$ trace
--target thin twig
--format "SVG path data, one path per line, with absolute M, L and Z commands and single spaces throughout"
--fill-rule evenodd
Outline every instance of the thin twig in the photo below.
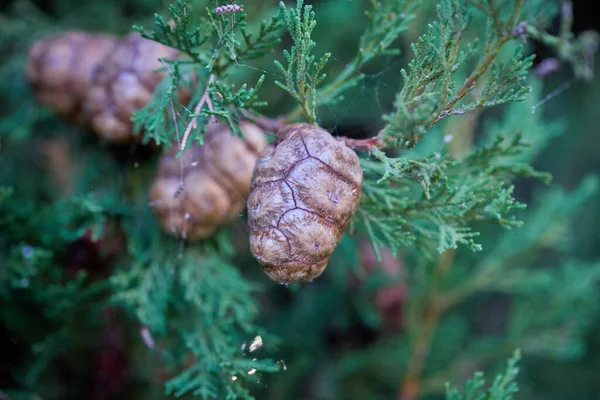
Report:
M 210 98 L 209 91 L 210 83 L 214 81 L 214 76 L 215 75 L 211 74 L 207 85 L 204 94 L 195 108 L 193 114 L 195 115 L 190 122 L 185 130 L 181 145 L 179 150 L 184 150 L 187 143 L 187 141 L 192 130 L 197 128 L 197 122 L 198 116 L 203 106 L 206 104 L 209 110 L 213 111 L 213 107 L 212 102 Z M 211 120 L 215 118 L 214 116 L 211 116 Z
M 287 119 L 288 118 L 280 117 L 274 119 L 266 117 L 253 115 L 249 111 L 242 109 L 240 111 L 244 118 L 256 124 L 260 128 L 265 131 L 270 132 L 276 133 L 286 125 L 289 123 Z
M 453 108 L 475 85 L 477 81 L 489 68 L 505 44 L 514 38 L 511 32 L 516 28 L 518 17 L 524 4 L 524 0 L 516 0 L 514 7 L 508 22 L 507 23 L 507 30 L 498 32 L 500 36 L 499 40 L 491 47 L 489 52 L 477 66 L 454 96 L 443 108 L 434 119 L 429 122 L 426 127 L 428 129 L 434 126 L 444 118 L 456 112 Z M 490 11 L 495 11 L 492 2 Z M 492 15 L 491 18 L 497 18 Z
M 398 395 L 398 400 L 413 400 L 419 397 L 421 382 L 421 374 L 429 354 L 430 345 L 441 315 L 441 311 L 432 300 L 428 305 L 422 328 L 419 336 L 412 347 L 412 351 L 408 365 L 408 371 L 399 390 Z
M 423 371 L 428 357 L 432 340 L 440 320 L 444 312 L 447 308 L 445 298 L 442 294 L 434 292 L 428 300 L 427 298 L 426 310 L 418 330 L 419 334 L 415 339 L 408 365 L 408 370 L 398 392 L 398 400 L 413 400 L 418 398 L 420 391 Z M 437 286 L 447 275 L 454 261 L 455 251 L 448 251 L 441 255 L 437 265 L 433 272 L 432 277 Z
M 431 343 L 444 312 L 461 300 L 457 296 L 451 297 L 446 293 L 434 291 L 427 300 L 424 316 L 418 330 L 419 334 L 415 339 L 408 365 L 408 370 L 397 395 L 400 400 L 414 400 L 422 393 L 423 372 L 430 351 Z M 480 114 L 480 110 L 476 110 L 472 119 L 455 120 L 456 128 L 461 134 L 449 149 L 450 154 L 454 157 L 458 158 L 462 157 L 472 145 L 473 136 L 477 124 L 477 120 Z M 451 250 L 440 255 L 438 262 L 432 274 L 432 279 L 435 284 L 434 289 L 439 287 L 448 274 L 454 262 L 455 251 Z M 476 84 L 476 80 L 472 82 Z
M 373 137 L 362 139 L 356 139 L 345 137 L 346 136 L 334 137 L 339 141 L 344 143 L 345 145 L 354 150 L 367 151 L 374 147 L 380 149 L 382 149 L 386 147 L 381 134 Z M 277 132 L 290 122 L 288 118 L 278 117 L 280 118 L 273 119 L 266 117 L 259 117 L 255 116 L 246 110 L 241 111 L 243 117 L 251 121 L 264 130 L 270 132 Z
M 337 137 L 336 140 L 343 142 L 347 146 L 354 150 L 360 150 L 367 151 L 374 147 L 380 149 L 384 149 L 385 145 L 380 135 L 364 139 L 355 139 L 344 137 Z
M 184 160 L 180 159 L 180 167 L 179 186 L 174 196 L 176 198 L 180 197 L 179 196 L 182 192 L 184 188 L 184 172 L 183 161 Z M 174 123 L 177 139 L 177 140 L 179 144 L 180 136 L 180 131 L 179 133 L 177 118 L 174 105 L 173 103 L 173 99 L 170 100 L 170 105 L 172 116 Z

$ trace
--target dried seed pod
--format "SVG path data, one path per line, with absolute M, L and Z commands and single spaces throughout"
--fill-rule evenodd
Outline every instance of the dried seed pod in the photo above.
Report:
M 167 232 L 175 236 L 191 239 L 202 239 L 208 237 L 220 226 L 237 218 L 243 210 L 245 201 L 249 193 L 252 172 L 260 151 L 267 143 L 263 131 L 253 124 L 245 122 L 240 125 L 244 138 L 232 135 L 226 125 L 218 124 L 207 125 L 203 146 L 193 145 L 177 158 L 178 149 L 174 146 L 161 159 L 156 179 L 150 191 L 151 203 L 161 225 Z
M 278 133 L 278 143 L 263 149 L 255 166 L 248 206 L 251 251 L 271 279 L 284 284 L 311 281 L 323 272 L 335 248 L 358 206 L 363 177 L 358 157 L 352 150 L 333 138 L 327 131 L 307 124 L 293 124 L 285 127 Z
M 26 78 L 33 90 L 38 101 L 61 115 L 66 117 L 79 124 L 87 123 L 87 117 L 82 108 L 82 104 L 89 89 L 93 74 L 100 63 L 116 43 L 116 38 L 108 35 L 94 34 L 76 31 L 69 31 L 54 37 L 36 42 L 29 50 L 26 66 Z
M 158 72 L 154 71 L 164 66 L 159 58 L 176 59 L 180 53 L 175 49 L 141 37 L 140 33 L 130 33 L 123 38 L 105 59 L 94 75 L 92 84 L 87 96 L 85 107 L 91 115 L 92 129 L 107 141 L 120 142 L 134 141 L 133 128 L 131 117 L 134 112 L 146 106 L 150 100 L 154 90 L 167 71 Z M 189 98 L 189 93 L 182 94 L 181 102 Z

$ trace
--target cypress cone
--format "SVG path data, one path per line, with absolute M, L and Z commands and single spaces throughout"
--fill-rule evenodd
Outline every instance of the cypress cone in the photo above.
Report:
M 26 78 L 32 89 L 39 103 L 50 108 L 58 114 L 78 124 L 84 124 L 88 121 L 88 117 L 83 111 L 82 105 L 91 84 L 92 78 L 98 66 L 104 58 L 116 44 L 116 38 L 108 35 L 87 33 L 78 31 L 68 31 L 48 39 L 38 41 L 31 46 L 28 53 L 25 70 Z
M 150 190 L 151 204 L 160 224 L 166 232 L 172 235 L 189 239 L 202 239 L 208 237 L 222 225 L 236 219 L 243 210 L 249 192 L 252 172 L 260 151 L 267 143 L 263 131 L 254 124 L 243 122 L 240 127 L 244 137 L 233 136 L 225 124 L 208 124 L 202 145 L 193 144 L 177 158 L 178 148 L 174 146 L 161 157 L 156 178 Z
M 358 206 L 363 179 L 363 175 L 357 155 L 343 143 L 336 140 L 326 131 L 308 124 L 291 124 L 279 131 L 277 143 L 266 148 L 262 151 L 256 164 L 252 180 L 251 193 L 248 200 L 248 217 L 251 251 L 271 280 L 284 284 L 311 281 L 322 273 Z
M 86 108 L 91 115 L 92 128 L 100 136 L 108 141 L 115 142 L 127 142 L 135 140 L 131 118 L 134 112 L 146 106 L 150 100 L 154 90 L 168 71 L 155 72 L 164 66 L 160 59 L 175 59 L 181 54 L 178 50 L 141 37 L 140 33 L 134 32 L 123 37 L 97 70 L 93 78 L 92 84 L 87 96 Z M 180 92 L 180 102 L 187 102 L 191 94 Z

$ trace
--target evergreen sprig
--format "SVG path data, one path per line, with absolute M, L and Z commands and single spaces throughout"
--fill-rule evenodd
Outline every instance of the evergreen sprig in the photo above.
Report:
M 500 135 L 490 144 L 474 150 L 467 157 L 452 155 L 456 147 L 451 148 L 448 156 L 439 149 L 425 157 L 407 156 L 392 158 L 378 148 L 371 148 L 370 155 L 378 161 L 362 161 L 366 173 L 361 208 L 357 222 L 366 229 L 375 246 L 386 245 L 396 251 L 399 245 L 417 245 L 421 248 L 428 248 L 427 242 L 435 240 L 440 253 L 461 243 L 474 250 L 482 249 L 473 239 L 480 234 L 469 227 L 472 223 L 486 221 L 506 227 L 521 226 L 512 214 L 525 206 L 513 199 L 511 181 L 516 177 L 536 178 L 548 183 L 551 176 L 535 170 L 525 162 L 528 146 L 522 136 L 511 133 L 511 138 Z M 407 71 L 402 71 L 405 84 L 396 97 L 396 112 L 384 116 L 387 124 L 377 137 L 380 148 L 388 146 L 411 149 L 442 120 L 451 115 L 461 115 L 497 105 L 523 101 L 532 89 L 524 83 L 533 58 L 525 56 L 518 46 L 511 57 L 502 62 L 501 52 L 515 37 L 514 33 L 523 3 L 519 0 L 501 5 L 491 1 L 476 6 L 480 14 L 472 16 L 467 9 L 469 2 L 462 0 L 446 0 L 437 6 L 438 21 L 412 45 L 414 56 Z M 476 18 L 484 18 L 487 28 L 483 50 L 477 44 L 477 39 L 469 40 L 473 33 L 471 26 Z M 398 187 L 411 187 L 410 176 L 422 187 L 424 197 L 412 196 L 415 192 L 399 192 Z M 459 83 L 460 76 L 465 76 L 464 83 Z M 535 142 L 541 140 L 529 135 Z M 447 140 L 453 141 L 450 133 Z
M 231 15 L 223 14 L 219 15 L 206 7 L 206 16 L 199 15 L 186 0 L 178 0 L 176 4 L 169 6 L 170 21 L 166 21 L 162 16 L 156 14 L 154 19 L 158 30 L 147 30 L 139 26 L 135 27 L 144 37 L 177 49 L 183 52 L 190 58 L 189 62 L 201 66 L 220 77 L 224 75 L 230 67 L 237 63 L 238 59 L 254 59 L 263 57 L 272 51 L 279 42 L 279 37 L 282 24 L 276 17 L 261 22 L 258 32 L 254 33 L 247 30 L 246 13 L 242 10 Z M 243 38 L 243 43 L 239 39 L 240 34 Z
M 189 90 L 186 85 L 178 82 L 182 77 L 181 66 L 174 64 L 170 69 L 170 73 L 156 89 L 150 102 L 133 116 L 134 128 L 135 132 L 143 132 L 143 143 L 153 141 L 157 144 L 171 145 L 176 140 L 181 143 L 186 128 L 192 133 L 191 138 L 202 145 L 207 124 L 214 123 L 216 117 L 221 118 L 235 134 L 240 135 L 239 124 L 243 116 L 256 115 L 258 108 L 265 107 L 267 103 L 259 99 L 259 91 L 264 81 L 264 75 L 260 77 L 254 87 L 249 87 L 245 82 L 236 91 L 235 86 L 212 80 L 207 83 L 201 99 L 193 99 L 191 103 L 196 103 L 196 109 L 191 110 L 178 102 L 178 87 L 184 86 L 182 90 Z M 190 129 L 191 120 L 197 128 Z
M 492 384 L 487 389 L 485 386 L 484 374 L 480 372 L 475 373 L 474 377 L 467 381 L 465 385 L 464 394 L 460 393 L 457 389 L 451 388 L 449 384 L 446 384 L 446 400 L 509 400 L 513 399 L 513 395 L 518 392 L 518 386 L 516 381 L 519 371 L 517 365 L 521 357 L 520 351 L 515 351 L 512 357 L 508 360 L 506 368 L 503 374 L 496 376 Z
M 411 0 L 388 0 L 380 1 L 370 0 L 370 9 L 365 12 L 368 22 L 367 26 L 359 41 L 357 54 L 339 73 L 335 75 L 335 79 L 327 84 L 320 90 L 316 99 L 317 107 L 336 104 L 344 99 L 343 94 L 350 89 L 357 86 L 365 78 L 360 69 L 377 57 L 399 55 L 399 49 L 391 47 L 408 27 L 414 16 L 413 12 L 418 2 Z M 301 107 L 289 113 L 292 120 L 300 114 Z
M 191 367 L 167 383 L 165 390 L 178 396 L 190 392 L 204 399 L 252 399 L 248 387 L 257 381 L 262 373 L 275 372 L 279 370 L 279 364 L 270 359 L 257 359 L 256 355 L 262 354 L 258 349 L 264 341 L 269 341 L 269 337 L 260 332 L 253 322 L 259 311 L 256 303 L 251 297 L 256 288 L 240 276 L 238 270 L 220 256 L 208 253 L 201 258 L 201 269 L 198 264 L 198 255 L 185 256 L 178 277 L 178 286 L 182 292 L 181 301 L 185 301 L 188 306 L 181 306 L 182 315 L 199 314 L 191 323 L 181 329 L 186 345 L 195 356 L 195 362 Z
M 437 242 L 437 250 L 441 253 L 462 243 L 473 250 L 481 250 L 481 246 L 472 240 L 480 233 L 471 230 L 470 225 L 476 222 L 491 222 L 507 228 L 521 226 L 521 222 L 514 218 L 514 213 L 525 206 L 513 198 L 513 186 L 508 183 L 516 177 L 533 178 L 549 182 L 549 175 L 536 171 L 529 165 L 517 161 L 529 147 L 520 134 L 509 138 L 499 136 L 493 143 L 475 150 L 463 159 L 456 159 L 437 153 L 420 159 L 400 158 L 390 158 L 376 148 L 371 154 L 380 162 L 362 161 L 366 173 L 361 204 L 356 222 L 365 227 L 375 247 L 388 247 L 396 251 L 402 246 L 418 245 L 425 248 L 428 241 Z M 421 189 L 421 194 L 413 188 L 415 181 Z
M 206 127 L 210 124 L 215 122 L 217 116 L 226 123 L 232 133 L 242 137 L 242 134 L 239 128 L 239 121 L 257 114 L 257 108 L 265 107 L 267 103 L 263 101 L 259 100 L 259 91 L 264 81 L 264 74 L 258 80 L 254 87 L 249 87 L 245 82 L 240 88 L 235 91 L 235 85 L 229 85 L 216 81 L 210 81 L 205 89 L 204 98 L 205 105 L 202 98 L 200 101 L 201 109 L 196 108 L 193 112 L 186 109 L 188 120 L 200 129 L 195 129 L 192 137 L 199 145 L 203 144 Z M 187 131 L 188 133 L 190 128 L 188 124 Z M 187 144 L 184 141 L 182 148 Z M 188 139 L 185 135 L 183 140 Z
M 261 351 L 246 348 L 253 339 L 259 336 L 266 342 L 272 340 L 254 324 L 259 310 L 253 295 L 257 289 L 256 285 L 242 278 L 238 270 L 227 261 L 232 252 L 229 240 L 225 235 L 221 235 L 215 240 L 181 250 L 179 241 L 167 237 L 157 229 L 150 229 L 144 234 L 131 235 L 136 239 L 128 244 L 132 262 L 130 268 L 119 270 L 110 278 L 114 289 L 113 303 L 125 306 L 136 314 L 140 323 L 153 336 L 156 347 L 150 350 L 160 355 L 164 363 L 174 364 L 179 374 L 166 383 L 166 393 L 178 397 L 191 394 L 203 399 L 252 399 L 248 387 L 256 382 L 262 373 L 279 371 L 279 364 L 269 359 L 261 358 Z M 128 229 L 136 229 L 133 222 Z
M 166 65 L 167 59 L 164 67 L 168 69 L 168 73 L 154 91 L 152 97 L 146 106 L 133 114 L 132 121 L 134 124 L 134 132 L 143 134 L 143 143 L 148 143 L 153 140 L 157 145 L 169 144 L 173 142 L 173 139 L 177 139 L 177 133 L 179 128 L 183 129 L 181 114 L 187 113 L 186 105 L 180 104 L 178 97 L 178 90 L 183 90 L 188 91 L 192 89 L 189 84 L 183 78 L 181 71 L 186 69 L 176 63 L 170 65 Z
M 282 1 L 279 6 L 280 10 L 279 18 L 284 22 L 285 26 L 292 38 L 294 44 L 289 51 L 285 49 L 283 53 L 287 63 L 287 67 L 283 66 L 279 61 L 275 61 L 275 65 L 285 78 L 284 83 L 275 80 L 275 84 L 292 95 L 300 104 L 307 120 L 312 123 L 316 123 L 317 93 L 317 86 L 325 79 L 326 75 L 321 73 L 332 53 L 326 53 L 318 60 L 311 54 L 316 44 L 311 37 L 311 33 L 316 25 L 315 16 L 311 5 L 303 6 L 303 0 L 297 0 L 296 8 L 288 10 Z
M 586 329 L 584 321 L 598 314 L 596 286 L 600 280 L 600 264 L 596 261 L 584 261 L 570 255 L 573 249 L 567 238 L 574 234 L 574 227 L 568 222 L 592 197 L 597 195 L 598 183 L 596 178 L 586 178 L 577 190 L 566 192 L 558 188 L 553 188 L 540 196 L 529 212 L 522 228 L 505 233 L 484 258 L 474 264 L 470 259 L 458 258 L 453 262 L 451 275 L 437 283 L 424 280 L 416 280 L 413 289 L 416 293 L 424 293 L 430 285 L 435 284 L 439 288 L 435 298 L 445 316 L 441 321 L 431 345 L 431 351 L 438 355 L 432 361 L 432 374 L 424 378 L 423 386 L 425 391 L 437 391 L 442 389 L 445 381 L 476 365 L 492 362 L 498 356 L 517 347 L 522 349 L 526 354 L 562 360 L 579 356 Z M 459 352 L 448 341 L 449 326 L 459 324 L 462 319 L 453 310 L 486 293 L 501 293 L 510 294 L 511 304 L 504 317 L 505 325 L 495 336 L 469 337 L 468 345 Z M 544 249 L 553 249 L 558 262 L 548 266 L 543 258 Z M 411 319 L 415 335 L 422 331 L 425 321 L 418 318 Z M 415 311 L 424 306 L 420 297 L 410 307 Z M 469 332 L 463 332 L 453 343 L 465 341 Z M 578 310 L 579 319 L 572 319 L 574 309 Z M 545 267 L 539 269 L 541 262 Z M 460 355 L 460 360 L 454 359 Z
M 243 10 L 232 15 L 218 14 L 206 7 L 206 17 L 198 16 L 187 1 L 179 0 L 176 4 L 169 6 L 170 22 L 157 14 L 154 19 L 158 29 L 153 31 L 139 27 L 135 27 L 144 37 L 177 49 L 187 55 L 188 59 L 162 60 L 169 74 L 155 91 L 152 100 L 142 109 L 135 113 L 133 119 L 136 131 L 143 131 L 145 143 L 152 141 L 168 145 L 175 141 L 182 141 L 184 132 L 191 133 L 190 124 L 194 125 L 192 137 L 201 145 L 206 124 L 214 122 L 216 117 L 223 119 L 233 131 L 239 134 L 238 124 L 243 111 L 256 114 L 255 108 L 265 106 L 266 102 L 258 100 L 258 91 L 265 77 L 260 77 L 256 85 L 250 88 L 245 83 L 235 92 L 234 86 L 220 81 L 240 59 L 251 60 L 263 57 L 272 51 L 279 42 L 282 23 L 277 17 L 262 21 L 257 32 L 251 32 L 247 29 L 246 16 Z M 178 90 L 197 92 L 191 102 L 196 108 L 179 103 Z M 193 85 L 199 76 L 204 78 L 205 85 Z M 238 40 L 241 34 L 243 41 Z
M 257 113 L 256 108 L 266 107 L 267 103 L 259 99 L 258 93 L 264 81 L 265 76 L 261 74 L 255 86 L 249 88 L 245 83 L 236 91 L 233 85 L 227 85 L 220 82 L 216 82 L 210 86 L 208 90 L 209 94 L 213 100 L 214 109 L 205 111 L 207 116 L 213 115 L 218 116 L 225 120 L 230 130 L 236 134 L 241 135 L 239 128 L 239 122 L 249 114 L 242 114 L 240 110 L 244 110 L 253 114 Z
M 26 366 L 19 367 L 17 380 L 25 387 L 33 387 L 39 384 L 39 378 L 59 356 L 78 344 L 72 343 L 76 332 L 83 332 L 91 326 L 95 330 L 97 322 L 94 318 L 104 306 L 104 301 L 110 286 L 106 280 L 90 281 L 90 274 L 95 271 L 85 269 L 88 265 L 77 265 L 80 271 L 69 271 L 64 262 L 66 250 L 90 228 L 94 231 L 93 238 L 102 231 L 107 217 L 122 215 L 123 209 L 118 205 L 99 200 L 92 196 L 76 196 L 48 204 L 33 202 L 19 190 L 0 188 L 0 213 L 2 264 L 0 271 L 0 317 L 10 327 L 27 333 L 19 340 L 26 340 L 33 345 Z M 18 306 L 24 298 L 30 307 L 29 315 L 34 323 L 22 325 L 23 309 Z M 80 324 L 86 318 L 89 322 L 84 329 Z
M 274 49 L 281 41 L 279 35 L 283 24 L 278 17 L 274 16 L 270 21 L 264 20 L 261 22 L 259 30 L 257 33 L 249 33 L 244 25 L 240 29 L 241 33 L 244 39 L 244 45 L 236 44 L 238 47 L 236 57 L 230 60 L 229 64 L 233 63 L 237 59 L 248 60 L 252 60 L 263 57 Z M 226 69 L 227 65 L 222 68 Z
M 413 148 L 429 129 L 450 115 L 461 115 L 479 108 L 490 107 L 509 102 L 522 101 L 531 90 L 524 84 L 524 80 L 533 58 L 523 56 L 519 49 L 512 59 L 503 66 L 495 62 L 503 47 L 513 39 L 513 34 L 523 2 L 519 0 L 509 2 L 500 9 L 495 8 L 494 3 L 484 3 L 480 8 L 486 13 L 488 26 L 493 27 L 487 30 L 483 52 L 477 49 L 478 40 L 468 40 L 467 35 L 472 19 L 469 15 L 465 0 L 446 0 L 438 5 L 438 21 L 431 25 L 428 32 L 422 36 L 412 47 L 415 56 L 409 65 L 408 71 L 402 70 L 404 86 L 397 96 L 395 103 L 396 111 L 385 116 L 386 125 L 382 132 L 382 141 L 406 148 Z M 471 93 L 482 76 L 491 69 L 491 78 L 486 80 L 482 92 L 471 101 L 464 104 L 463 99 Z M 458 83 L 455 76 L 476 58 L 475 67 L 470 70 L 464 83 Z
M 134 26 L 135 30 L 141 33 L 143 37 L 177 49 L 188 55 L 194 62 L 201 63 L 203 55 L 199 48 L 208 41 L 211 36 L 201 28 L 208 25 L 206 18 L 198 21 L 192 21 L 192 9 L 188 2 L 183 0 L 178 0 L 176 4 L 170 5 L 168 10 L 170 18 L 169 22 L 159 14 L 155 14 L 155 23 L 157 30 L 153 31 L 149 31 L 140 26 Z

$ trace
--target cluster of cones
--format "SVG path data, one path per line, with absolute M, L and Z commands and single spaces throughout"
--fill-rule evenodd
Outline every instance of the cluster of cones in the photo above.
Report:
M 112 142 L 128 142 L 134 139 L 131 118 L 134 112 L 144 107 L 149 101 L 155 88 L 167 72 L 164 67 L 160 73 L 156 71 L 163 67 L 161 59 L 175 59 L 180 55 L 177 50 L 143 38 L 139 33 L 130 33 L 121 38 L 105 34 L 97 34 L 78 31 L 68 31 L 50 38 L 38 41 L 30 48 L 26 64 L 26 77 L 39 103 L 51 109 L 58 114 L 81 126 L 88 126 L 101 137 Z M 189 101 L 189 93 L 182 94 Z
M 27 79 L 39 103 L 51 109 L 59 115 L 78 125 L 88 127 L 106 141 L 120 143 L 135 141 L 132 114 L 148 104 L 155 89 L 168 71 L 163 62 L 182 56 L 178 50 L 141 37 L 140 33 L 130 33 L 119 39 L 111 35 L 69 31 L 37 42 L 30 48 L 25 70 Z M 162 156 L 156 178 L 150 190 L 150 199 L 160 224 L 168 234 L 187 239 L 202 239 L 210 236 L 220 226 L 237 218 L 242 211 L 250 188 L 250 181 L 258 153 L 266 144 L 264 133 L 254 124 L 242 123 L 243 138 L 234 136 L 224 124 L 212 124 L 206 127 L 205 146 L 192 145 L 178 158 L 175 146 Z M 190 91 L 180 90 L 178 94 L 180 103 L 187 103 L 191 97 Z

